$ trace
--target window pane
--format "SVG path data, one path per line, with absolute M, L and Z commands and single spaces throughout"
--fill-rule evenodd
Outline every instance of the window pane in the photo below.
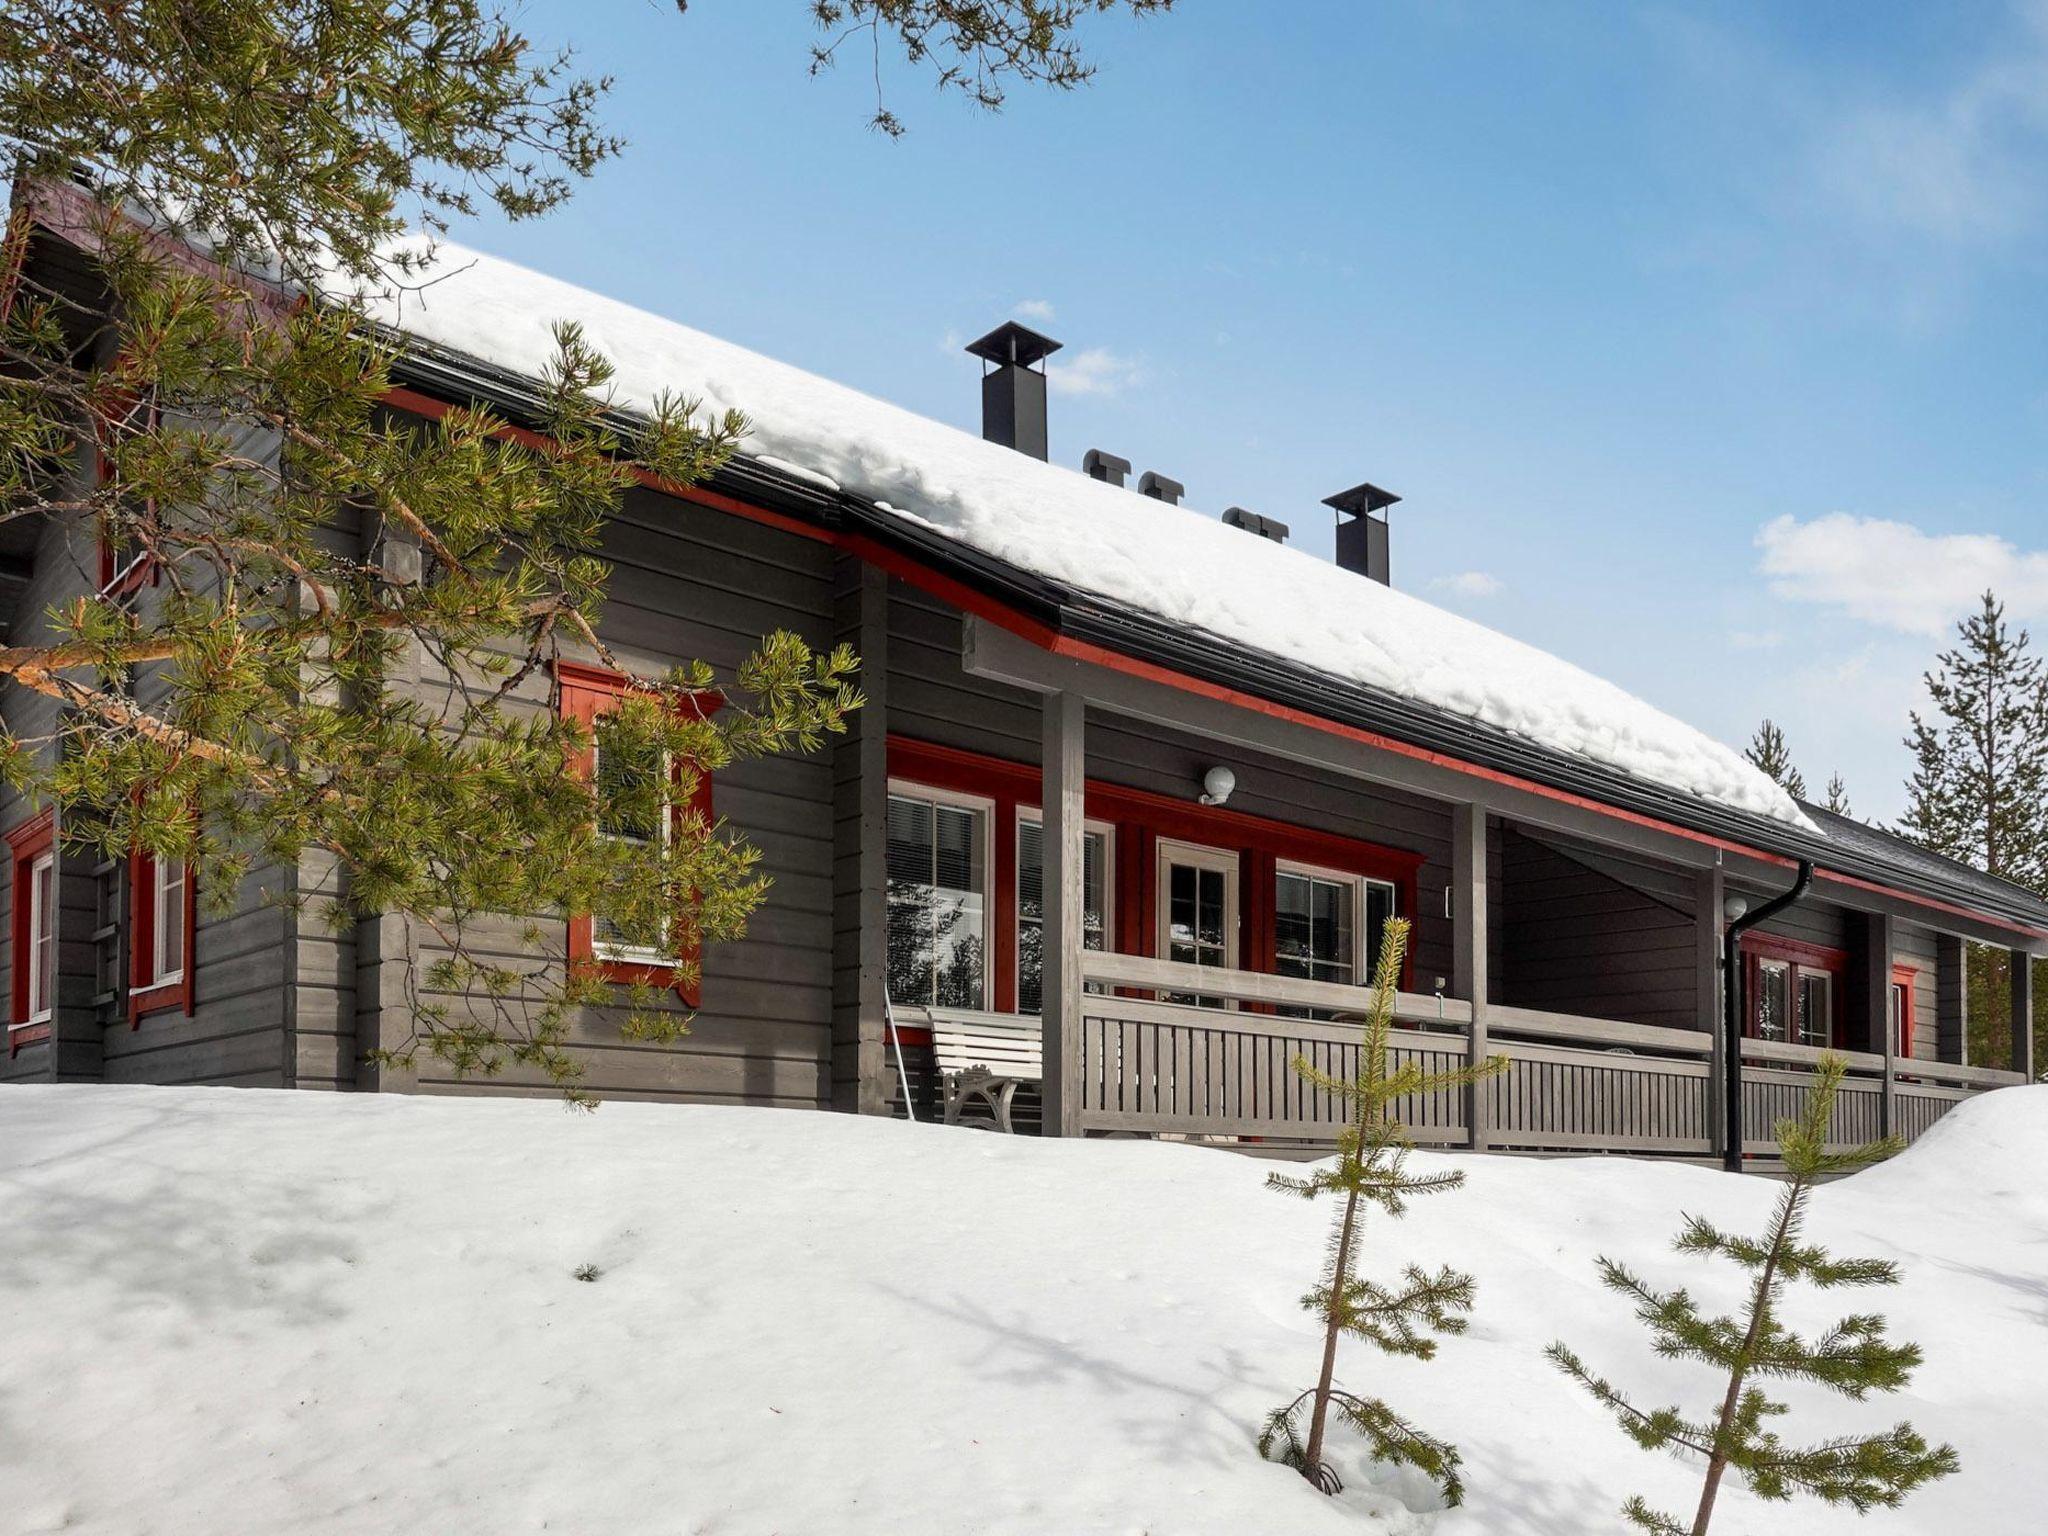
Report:
M 1394 886 L 1383 882 L 1371 881 L 1366 883 L 1367 912 L 1362 981 L 1368 979 L 1376 969 L 1384 937 L 1386 923 L 1396 914 L 1396 895 Z
M 156 978 L 160 980 L 176 976 L 183 971 L 185 939 L 185 867 L 182 860 L 157 861 L 156 930 Z
M 33 954 L 31 969 L 30 1003 L 32 1015 L 39 1016 L 51 1012 L 55 953 L 52 915 L 54 888 L 54 864 L 47 856 L 33 867 L 31 878 L 31 900 L 30 925 Z
M 1788 1038 L 1789 998 L 1789 968 L 1781 962 L 1765 961 L 1759 965 L 1758 998 L 1758 1032 L 1760 1037 L 1769 1040 L 1784 1040 Z
M 657 837 L 661 805 L 660 786 L 663 754 L 659 742 L 614 728 L 607 717 L 597 722 L 593 752 L 593 773 L 598 803 L 599 830 L 605 835 L 636 842 L 651 842 Z
M 1824 973 L 1801 972 L 1799 986 L 1799 1023 L 1801 1043 L 1823 1047 L 1831 1041 L 1830 977 Z
M 906 795 L 890 796 L 887 847 L 889 988 L 892 999 L 909 1004 L 977 1008 L 985 1007 L 983 980 L 985 965 L 985 885 L 981 812 Z
M 1043 940 L 1043 857 L 1044 841 L 1042 823 L 1020 816 L 1018 823 L 1018 1012 L 1029 1014 L 1042 1012 Z M 1084 834 L 1084 895 L 1083 948 L 1100 952 L 1107 948 L 1107 887 L 1108 841 L 1104 833 L 1088 829 Z

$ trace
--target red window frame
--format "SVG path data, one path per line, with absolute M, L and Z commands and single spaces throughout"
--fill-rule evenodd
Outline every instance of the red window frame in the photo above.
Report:
M 593 917 L 585 913 L 568 918 L 566 951 L 569 966 L 593 972 L 603 980 L 614 985 L 644 985 L 674 990 L 686 1007 L 702 1006 L 701 946 L 693 946 L 680 958 L 695 968 L 696 984 L 689 984 L 682 964 L 651 964 L 606 958 L 596 950 Z M 560 660 L 554 666 L 561 717 L 579 721 L 587 731 L 624 696 L 647 691 L 644 682 L 610 669 Z M 690 806 L 710 825 L 714 817 L 712 775 L 701 774 Z M 699 690 L 687 696 L 687 704 L 707 716 L 724 706 L 724 695 L 716 690 Z M 572 767 L 586 778 L 592 769 L 591 753 L 586 749 Z
M 1112 943 L 1116 952 L 1153 957 L 1157 947 L 1156 844 L 1161 837 L 1233 851 L 1239 855 L 1239 965 L 1245 970 L 1272 973 L 1278 968 L 1273 880 L 1282 860 L 1385 881 L 1397 887 L 1402 915 L 1419 920 L 1418 879 L 1424 855 L 1253 815 L 1090 779 L 1084 789 L 1084 816 L 1114 826 Z M 1042 803 L 1041 772 L 1034 766 L 892 734 L 887 741 L 887 773 L 891 780 L 982 797 L 994 803 L 994 862 L 990 877 L 989 1007 L 998 1012 L 1014 1012 L 1017 1004 L 1016 828 L 1019 808 L 1038 809 Z M 1411 944 L 1403 985 L 1412 986 L 1415 950 Z
M 183 894 L 183 964 L 179 977 L 162 983 L 153 977 L 157 911 L 157 859 L 144 851 L 131 855 L 129 866 L 129 918 L 130 952 L 128 1013 L 131 1029 L 139 1028 L 143 1016 L 179 1008 L 187 1018 L 194 1014 L 193 980 L 196 967 L 196 870 L 191 860 L 184 861 Z
M 1896 1044 L 1898 1057 L 1912 1059 L 1915 1037 L 1915 1008 L 1919 973 L 1911 966 L 1894 964 L 1891 974 L 1891 991 L 1895 994 L 1903 990 Z
M 1761 1039 L 1761 962 L 1769 959 L 1789 965 L 1788 996 L 1796 1011 L 1801 972 L 1817 972 L 1829 975 L 1829 997 L 1828 1046 L 1833 1047 L 1841 1044 L 1845 1014 L 1844 980 L 1849 959 L 1845 951 L 1770 934 L 1749 933 L 1741 939 L 1746 995 L 1744 1038 Z M 1795 1038 L 1785 1043 L 1802 1044 Z
M 26 1045 L 51 1039 L 50 1021 L 30 1022 L 29 965 L 31 906 L 27 882 L 36 860 L 46 853 L 54 853 L 54 810 L 46 809 L 4 834 L 12 861 L 10 935 L 11 980 L 8 1037 L 10 1058 Z

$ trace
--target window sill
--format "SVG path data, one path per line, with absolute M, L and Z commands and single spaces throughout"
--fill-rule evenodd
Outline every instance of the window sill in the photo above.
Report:
M 600 955 L 581 957 L 575 962 L 584 973 L 610 985 L 625 987 L 646 986 L 661 990 L 674 990 L 685 1005 L 692 1008 L 699 1006 L 699 996 L 684 986 L 677 966 L 673 964 L 608 958 Z
M 139 989 L 131 989 L 128 995 L 128 1011 L 131 1030 L 137 1028 L 145 1015 L 180 1009 L 189 1017 L 193 1010 L 189 980 L 182 978 L 158 983 Z
M 30 1021 L 22 1024 L 8 1026 L 8 1054 L 11 1059 L 24 1046 L 48 1041 L 52 1034 L 51 1025 L 46 1015 L 43 1019 Z

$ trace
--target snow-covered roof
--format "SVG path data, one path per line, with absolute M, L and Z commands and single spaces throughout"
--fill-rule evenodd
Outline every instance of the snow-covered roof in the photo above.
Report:
M 386 321 L 422 341 L 525 376 L 538 376 L 554 355 L 553 324 L 572 319 L 616 367 L 615 396 L 623 408 L 645 407 L 662 392 L 700 397 L 707 409 L 741 409 L 754 424 L 744 450 L 764 463 L 869 499 L 893 514 L 1015 567 L 1245 649 L 1461 716 L 1642 780 L 1813 832 L 1813 824 L 1783 790 L 1727 746 L 1569 662 L 1316 557 L 1227 527 L 1213 517 L 1104 485 L 664 318 L 506 261 L 443 243 L 430 283 L 383 300 Z

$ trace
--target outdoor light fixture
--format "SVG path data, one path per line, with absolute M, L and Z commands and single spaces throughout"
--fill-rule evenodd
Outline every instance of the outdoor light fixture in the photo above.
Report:
M 1746 915 L 1749 909 L 1748 899 L 1739 895 L 1732 895 L 1725 898 L 1723 908 L 1726 919 L 1731 922 L 1739 920 Z
M 1209 806 L 1220 806 L 1228 800 L 1236 788 L 1236 779 L 1233 770 L 1228 767 L 1219 765 L 1209 768 L 1203 777 L 1203 791 L 1199 803 Z

